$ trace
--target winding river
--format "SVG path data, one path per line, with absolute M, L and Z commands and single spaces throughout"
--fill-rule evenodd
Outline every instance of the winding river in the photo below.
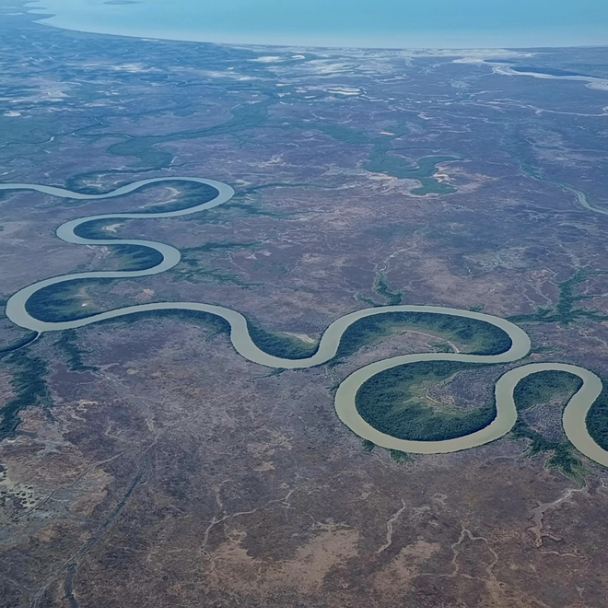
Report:
M 340 384 L 335 397 L 335 409 L 340 420 L 359 436 L 379 446 L 406 452 L 428 454 L 453 452 L 483 445 L 500 438 L 510 431 L 518 417 L 512 393 L 520 380 L 534 373 L 551 370 L 568 372 L 579 377 L 583 383 L 567 404 L 563 413 L 563 425 L 567 437 L 580 452 L 601 465 L 608 466 L 608 452 L 599 446 L 587 432 L 586 416 L 602 389 L 602 383 L 599 377 L 586 369 L 570 365 L 551 363 L 528 364 L 508 371 L 496 382 L 495 391 L 497 416 L 487 427 L 468 435 L 441 441 L 417 441 L 401 439 L 382 433 L 367 423 L 358 413 L 355 402 L 357 393 L 362 384 L 378 373 L 397 366 L 422 361 L 452 361 L 484 364 L 509 363 L 525 357 L 530 349 L 530 339 L 521 328 L 504 319 L 481 313 L 444 307 L 403 305 L 364 309 L 346 315 L 333 322 L 322 335 L 317 352 L 307 359 L 285 359 L 268 354 L 256 346 L 250 335 L 246 318 L 237 311 L 224 307 L 195 302 L 159 302 L 125 307 L 69 321 L 53 322 L 39 320 L 28 313 L 26 303 L 31 296 L 43 288 L 76 279 L 129 278 L 158 274 L 174 267 L 181 259 L 181 253 L 173 247 L 155 241 L 120 239 L 90 239 L 77 236 L 75 229 L 82 224 L 94 220 L 115 220 L 177 217 L 200 212 L 226 203 L 234 196 L 234 190 L 224 183 L 195 177 L 142 179 L 105 194 L 85 194 L 49 186 L 21 183 L 0 184 L 0 190 L 32 190 L 59 197 L 83 200 L 99 200 L 121 196 L 135 191 L 149 184 L 178 181 L 204 184 L 217 189 L 217 195 L 210 201 L 184 209 L 164 212 L 119 213 L 90 216 L 66 222 L 57 229 L 57 236 L 68 243 L 94 245 L 140 245 L 156 250 L 162 255 L 162 261 L 152 268 L 130 271 L 101 271 L 62 275 L 31 284 L 16 293 L 7 301 L 6 314 L 10 320 L 19 326 L 39 333 L 77 328 L 101 321 L 141 312 L 160 310 L 184 310 L 210 313 L 222 318 L 230 324 L 230 339 L 236 351 L 250 361 L 272 368 L 301 369 L 323 364 L 335 357 L 343 334 L 354 322 L 366 317 L 395 312 L 417 312 L 464 317 L 492 324 L 507 333 L 512 340 L 508 351 L 494 355 L 478 355 L 454 353 L 432 353 L 392 357 L 366 366 L 355 371 Z

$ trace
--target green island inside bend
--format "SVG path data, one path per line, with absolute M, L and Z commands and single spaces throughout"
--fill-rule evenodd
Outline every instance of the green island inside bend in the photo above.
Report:
M 604 392 L 600 378 L 590 371 L 576 366 L 554 363 L 527 364 L 507 371 L 496 382 L 493 399 L 485 406 L 465 415 L 436 415 L 422 406 L 403 407 L 404 398 L 416 383 L 447 378 L 459 371 L 485 365 L 515 362 L 525 357 L 530 349 L 530 340 L 522 329 L 510 321 L 475 311 L 429 306 L 393 305 L 358 310 L 333 321 L 316 344 L 296 347 L 293 340 L 252 325 L 238 312 L 224 307 L 194 302 L 162 302 L 138 305 L 84 315 L 61 312 L 72 287 L 82 281 L 105 281 L 156 274 L 172 269 L 181 259 L 178 249 L 159 242 L 100 237 L 99 223 L 113 219 L 167 218 L 201 212 L 228 202 L 235 192 L 228 184 L 194 177 L 156 178 L 130 183 L 108 193 L 90 194 L 35 184 L 0 184 L 0 190 L 29 189 L 60 197 L 89 200 L 121 196 L 163 181 L 184 182 L 189 188 L 188 197 L 168 207 L 161 205 L 143 212 L 97 215 L 69 221 L 58 227 L 57 236 L 68 243 L 113 246 L 130 262 L 125 270 L 92 272 L 64 275 L 44 280 L 21 289 L 7 301 L 7 317 L 16 324 L 33 332 L 64 331 L 129 315 L 154 314 L 179 314 L 195 315 L 229 333 L 232 344 L 240 355 L 260 365 L 278 369 L 301 369 L 320 365 L 350 354 L 392 325 L 424 328 L 446 337 L 456 338 L 468 345 L 467 352 L 422 354 L 391 357 L 356 370 L 339 385 L 335 397 L 335 408 L 340 419 L 366 442 L 396 451 L 427 454 L 452 452 L 482 445 L 498 439 L 513 429 L 526 435 L 518 423 L 518 409 L 525 409 L 528 391 L 542 391 L 563 381 L 562 375 L 573 376 L 572 395 L 563 411 L 563 424 L 567 437 L 579 451 L 598 463 L 608 467 L 608 448 L 601 433 L 590 434 L 587 422 L 589 411 Z M 536 374 L 541 381 L 524 392 L 521 387 Z M 28 344 L 29 338 L 16 346 Z

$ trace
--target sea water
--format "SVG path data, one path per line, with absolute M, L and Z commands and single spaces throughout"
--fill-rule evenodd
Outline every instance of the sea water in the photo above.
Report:
M 29 5 L 30 10 L 54 15 L 43 22 L 53 26 L 82 31 L 133 36 L 228 43 L 397 48 L 477 48 L 608 45 L 608 0 L 136 0 L 36 0 Z

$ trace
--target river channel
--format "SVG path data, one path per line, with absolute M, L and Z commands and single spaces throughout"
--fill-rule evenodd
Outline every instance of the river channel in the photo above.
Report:
M 57 236 L 68 243 L 87 245 L 132 245 L 149 247 L 159 252 L 163 259 L 159 264 L 143 270 L 127 271 L 101 271 L 69 274 L 46 279 L 23 288 L 8 299 L 5 315 L 16 325 L 39 333 L 77 328 L 101 321 L 149 311 L 168 310 L 187 310 L 213 314 L 226 320 L 230 326 L 230 339 L 236 351 L 250 361 L 270 368 L 301 369 L 323 364 L 335 357 L 342 337 L 349 326 L 362 318 L 396 312 L 426 313 L 463 317 L 489 323 L 506 332 L 512 341 L 508 351 L 494 355 L 479 355 L 455 353 L 430 353 L 392 357 L 366 366 L 355 371 L 340 384 L 335 397 L 336 412 L 341 421 L 355 433 L 379 446 L 406 452 L 428 454 L 453 452 L 483 445 L 503 437 L 515 424 L 518 415 L 513 396 L 515 388 L 522 379 L 537 372 L 553 370 L 574 374 L 582 380 L 582 386 L 570 399 L 563 412 L 563 425 L 567 437 L 582 454 L 608 468 L 608 452 L 598 445 L 589 434 L 586 423 L 587 413 L 602 391 L 602 381 L 593 372 L 577 366 L 555 363 L 538 363 L 521 366 L 507 372 L 496 382 L 495 391 L 497 415 L 487 427 L 464 436 L 440 441 L 416 441 L 397 438 L 383 433 L 368 424 L 356 409 L 356 396 L 360 387 L 376 374 L 393 367 L 423 361 L 451 361 L 484 364 L 510 363 L 522 359 L 530 351 L 530 339 L 523 329 L 505 319 L 473 311 L 431 306 L 400 305 L 371 308 L 355 311 L 336 320 L 323 332 L 317 352 L 309 358 L 285 359 L 265 353 L 252 340 L 246 319 L 241 313 L 225 307 L 195 302 L 160 302 L 125 307 L 69 321 L 53 322 L 39 320 L 28 313 L 26 305 L 29 298 L 43 288 L 77 279 L 115 279 L 147 276 L 167 271 L 180 262 L 181 254 L 177 249 L 161 242 L 124 239 L 92 239 L 80 237 L 75 233 L 77 226 L 93 220 L 113 220 L 165 218 L 183 216 L 213 208 L 228 202 L 234 196 L 234 190 L 225 183 L 194 177 L 172 177 L 141 180 L 104 194 L 85 194 L 49 186 L 21 183 L 0 183 L 0 190 L 31 190 L 58 197 L 83 200 L 99 200 L 117 197 L 133 192 L 149 184 L 178 181 L 205 184 L 216 189 L 218 194 L 210 201 L 184 209 L 163 212 L 119 213 L 89 216 L 66 222 L 57 229 Z

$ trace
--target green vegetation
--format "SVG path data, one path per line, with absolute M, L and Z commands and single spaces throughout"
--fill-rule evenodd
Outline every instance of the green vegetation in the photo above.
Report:
M 449 156 L 424 157 L 418 160 L 417 165 L 411 165 L 405 158 L 391 154 L 392 146 L 388 137 L 376 141 L 370 154 L 368 162 L 364 165 L 365 169 L 372 172 L 383 173 L 401 179 L 415 179 L 421 182 L 421 187 L 412 190 L 413 194 L 423 195 L 429 193 L 446 194 L 456 192 L 455 188 L 432 177 L 436 170 L 436 165 L 443 162 L 457 159 Z
M 266 330 L 256 325 L 248 323 L 249 332 L 254 343 L 263 351 L 274 356 L 290 359 L 302 359 L 313 355 L 318 350 L 318 343 L 308 344 L 295 337 Z M 176 309 L 167 309 L 165 310 L 145 311 L 103 321 L 100 323 L 120 323 L 131 324 L 144 319 L 155 318 L 169 318 L 187 321 L 202 325 L 214 331 L 216 335 L 221 333 L 230 335 L 230 325 L 225 319 L 211 313 Z M 283 369 L 271 370 L 270 375 L 282 373 Z
M 511 340 L 507 334 L 496 326 L 477 320 L 458 316 L 429 313 L 397 312 L 392 312 L 384 314 L 366 317 L 355 322 L 347 329 L 342 337 L 338 350 L 337 357 L 342 358 L 349 356 L 362 347 L 373 343 L 379 339 L 390 334 L 396 329 L 408 329 L 421 330 L 440 335 L 444 339 L 461 343 L 467 346 L 467 353 L 482 355 L 499 354 L 509 349 L 511 345 Z
M 497 416 L 494 401 L 472 411 L 464 412 L 455 408 L 434 409 L 429 403 L 428 390 L 439 382 L 450 379 L 462 371 L 480 367 L 475 364 L 447 361 L 430 361 L 398 366 L 378 373 L 363 384 L 356 395 L 356 408 L 363 419 L 376 429 L 384 433 L 400 439 L 431 441 L 437 441 L 464 436 L 486 427 Z
M 454 187 L 433 177 L 436 172 L 436 165 L 442 162 L 458 160 L 454 157 L 448 156 L 424 157 L 418 160 L 416 165 L 412 165 L 404 158 L 390 153 L 392 146 L 388 139 L 383 139 L 375 143 L 369 157 L 369 161 L 364 166 L 365 170 L 384 174 L 401 179 L 417 179 L 422 186 L 411 190 L 412 194 L 420 196 L 428 194 L 450 194 L 458 191 Z
M 332 186 L 307 182 L 272 182 L 264 184 L 242 188 L 239 189 L 239 193 L 242 195 L 253 193 L 264 189 L 277 188 L 305 188 L 322 189 L 333 190 Z
M 371 298 L 369 298 L 357 292 L 354 296 L 354 298 L 358 301 L 364 302 L 366 304 L 371 307 L 380 307 L 385 305 L 381 304 Z
M 565 326 L 582 318 L 587 318 L 600 321 L 608 320 L 607 316 L 598 311 L 575 307 L 576 302 L 591 298 L 595 296 L 576 294 L 576 287 L 591 277 L 603 274 L 606 272 L 586 269 L 579 269 L 572 277 L 558 284 L 559 291 L 558 302 L 555 307 L 543 307 L 539 306 L 533 314 L 525 314 L 512 316 L 509 320 L 515 323 L 559 323 Z
M 319 345 L 318 342 L 312 343 L 307 343 L 294 336 L 279 333 L 270 331 L 248 322 L 249 333 L 256 346 L 268 354 L 281 358 L 292 359 L 302 359 L 310 357 L 316 353 Z
M 286 371 L 286 368 L 274 368 L 265 376 L 262 377 L 274 377 L 279 375 Z
M 241 190 L 230 202 L 221 205 L 221 209 L 213 208 L 208 210 L 203 214 L 196 213 L 191 215 L 183 216 L 183 220 L 196 222 L 206 225 L 231 225 L 243 218 L 243 216 L 252 218 L 263 217 L 275 219 L 289 220 L 310 212 L 305 210 L 291 211 L 280 211 L 264 205 L 262 201 L 256 196 L 252 197 L 246 197 Z
M 586 423 L 589 434 L 598 445 L 608 451 L 608 382 L 602 378 L 603 386 L 602 391 L 595 402 L 590 409 L 586 419 Z
M 68 190 L 85 194 L 99 195 L 111 193 L 120 187 L 126 186 L 133 182 L 131 180 L 117 179 L 110 188 L 103 188 L 99 183 L 100 178 L 103 174 L 104 178 L 112 174 L 115 178 L 127 172 L 131 177 L 131 172 L 116 169 L 105 171 L 102 173 L 95 171 L 88 171 L 68 176 L 65 182 L 64 187 Z M 76 199 L 70 199 L 70 203 L 81 204 L 88 202 Z
M 208 268 L 208 269 L 197 267 L 190 263 L 186 262 L 186 267 L 181 264 L 170 270 L 174 280 L 184 280 L 193 283 L 201 283 L 210 282 L 222 284 L 233 284 L 248 290 L 251 287 L 257 287 L 264 286 L 264 283 L 259 281 L 248 281 L 238 274 L 221 268 Z
M 385 298 L 387 305 L 391 306 L 394 305 L 399 305 L 403 303 L 403 293 L 399 291 L 392 291 L 384 272 L 379 272 L 376 276 L 373 289 L 377 293 Z
M 113 200 L 122 200 L 137 194 L 145 193 L 152 190 L 162 188 L 172 188 L 175 192 L 173 199 L 167 203 L 160 203 L 147 207 L 128 211 L 128 213 L 143 214 L 174 211 L 190 208 L 212 200 L 218 195 L 217 189 L 207 184 L 177 180 L 171 180 L 169 177 L 166 181 L 147 184 L 130 193 L 117 197 L 113 197 Z M 67 181 L 66 188 L 85 194 L 92 194 L 97 195 L 110 194 L 120 186 L 127 185 L 131 182 L 124 182 L 118 183 L 109 190 L 101 190 L 96 187 L 82 185 L 82 178 L 89 176 L 95 176 L 95 173 L 89 174 L 85 173 Z M 81 228 L 86 225 L 97 223 L 102 225 L 110 223 L 108 219 L 100 219 L 82 224 L 76 228 L 75 233 L 84 238 L 112 238 L 104 233 L 99 233 L 95 236 L 91 233 L 87 234 L 88 228 Z M 77 203 L 83 204 L 81 200 L 68 199 L 70 204 Z
M 447 183 L 439 181 L 433 178 L 420 178 L 421 186 L 411 190 L 410 193 L 419 196 L 423 196 L 427 194 L 449 194 L 457 192 L 457 189 L 453 186 Z
M 194 254 L 201 253 L 206 253 L 214 251 L 232 251 L 236 249 L 253 249 L 261 244 L 259 241 L 245 242 L 223 241 L 217 242 L 211 241 L 201 245 L 193 247 L 181 249 L 182 255 L 182 261 L 188 264 L 193 265 L 198 264 L 198 259 L 192 255 Z
M 284 183 L 269 183 L 240 189 L 230 201 L 221 206 L 221 210 L 214 208 L 206 211 L 204 215 L 194 214 L 183 218 L 189 221 L 194 221 L 206 224 L 232 224 L 235 220 L 234 216 L 265 217 L 274 219 L 289 220 L 315 211 L 300 209 L 296 211 L 280 210 L 264 205 L 262 197 L 257 193 L 261 190 L 277 187 L 286 188 L 303 188 L 301 187 L 330 189 L 333 187 L 320 185 L 299 183 L 288 184 Z
M 547 344 L 549 345 L 542 346 L 538 346 L 534 348 L 533 348 L 529 351 L 529 355 L 538 354 L 543 354 L 555 352 L 556 348 L 553 344 Z
M 395 462 L 399 464 L 408 463 L 414 462 L 414 458 L 409 454 L 405 452 L 397 450 L 391 449 L 389 451 L 390 458 Z
M 424 157 L 418 160 L 414 167 L 403 158 L 389 154 L 390 147 L 378 142 L 374 147 L 365 168 L 370 171 L 384 173 L 402 179 L 415 179 L 422 183 L 420 187 L 411 190 L 412 194 L 422 196 L 429 193 L 438 194 L 449 194 L 457 191 L 454 187 L 433 177 L 436 172 L 436 165 L 442 162 L 457 160 L 454 156 L 436 156 Z
M 455 352 L 453 347 L 449 342 L 445 341 L 438 340 L 431 343 L 430 346 L 433 348 L 434 352 L 441 353 L 451 353 Z
M 206 184 L 168 179 L 163 182 L 148 184 L 127 195 L 117 198 L 119 199 L 162 187 L 175 189 L 176 193 L 172 201 L 130 211 L 127 213 L 146 215 L 146 214 L 176 211 L 191 208 L 214 199 L 218 193 L 217 189 Z M 128 220 L 117 218 L 98 219 L 82 223 L 75 228 L 74 233 L 81 238 L 98 239 L 108 239 L 117 238 L 113 233 L 107 230 L 107 226 L 114 224 L 118 221 L 123 222 Z
M 275 219 L 289 219 L 303 214 L 305 211 L 297 211 L 292 212 L 288 211 L 277 211 L 273 209 L 265 207 L 259 204 L 255 203 L 240 202 L 236 196 L 229 203 L 222 205 L 222 211 L 236 211 L 245 215 L 253 217 L 267 217 Z M 225 213 L 221 215 L 225 218 Z
M 108 230 L 108 226 L 116 225 L 118 221 L 121 223 L 125 221 L 118 218 L 113 218 L 111 219 L 103 219 L 91 220 L 78 225 L 74 230 L 74 234 L 80 238 L 93 239 L 101 239 L 105 240 L 112 239 L 116 239 L 120 238 L 113 231 Z
M 210 201 L 217 197 L 219 193 L 217 189 L 209 185 L 203 183 L 167 180 L 160 183 L 154 183 L 146 185 L 136 191 L 138 193 L 161 186 L 164 188 L 174 188 L 177 192 L 173 201 L 166 203 L 161 203 L 141 209 L 137 209 L 129 213 L 139 214 L 162 213 L 187 209 Z
M 169 167 L 175 157 L 170 151 L 156 149 L 156 145 L 166 142 L 173 142 L 196 139 L 221 135 L 234 134 L 260 126 L 266 121 L 268 114 L 268 109 L 278 98 L 269 89 L 266 93 L 267 98 L 257 103 L 247 103 L 237 106 L 231 110 L 232 117 L 223 123 L 214 126 L 201 129 L 176 132 L 163 135 L 145 135 L 139 136 L 129 135 L 125 138 L 125 133 L 108 133 L 107 136 L 119 137 L 122 141 L 112 145 L 107 149 L 110 153 L 119 156 L 132 156 L 138 158 L 141 165 L 156 170 Z
M 136 323 L 142 320 L 155 319 L 175 319 L 196 324 L 212 330 L 214 336 L 220 334 L 230 335 L 230 324 L 224 319 L 214 314 L 200 311 L 196 311 L 176 309 L 165 309 L 161 310 L 144 311 L 101 321 L 98 325 L 109 324 L 131 324 Z
M 363 131 L 357 130 L 350 127 L 329 122 L 305 122 L 293 121 L 288 127 L 320 131 L 338 141 L 355 145 L 367 145 L 371 146 L 368 159 L 364 166 L 367 171 L 383 174 L 400 179 L 414 179 L 420 182 L 421 186 L 412 190 L 412 194 L 423 195 L 430 193 L 441 194 L 449 194 L 457 191 L 454 187 L 433 177 L 436 172 L 436 165 L 443 162 L 457 160 L 454 156 L 430 156 L 420 158 L 414 166 L 403 157 L 394 154 L 395 150 L 392 141 L 409 133 L 409 129 L 405 123 L 397 124 L 389 128 L 386 135 L 373 136 Z
M 163 261 L 163 255 L 155 249 L 148 247 L 136 245 L 131 245 L 120 244 L 111 247 L 111 252 L 121 259 L 121 264 L 120 269 L 129 271 L 144 270 L 155 267 Z
M 223 241 L 221 242 L 210 242 L 182 250 L 182 258 L 180 262 L 171 272 L 173 276 L 193 283 L 208 282 L 214 282 L 222 284 L 234 284 L 246 289 L 255 286 L 263 286 L 264 283 L 257 281 L 248 281 L 238 274 L 222 268 L 206 268 L 202 267 L 203 262 L 198 255 L 216 251 L 232 251 L 238 249 L 253 249 L 258 246 L 260 242 L 243 242 Z
M 547 440 L 539 433 L 531 429 L 524 420 L 518 420 L 511 431 L 512 436 L 516 439 L 523 438 L 530 440 L 530 445 L 525 455 L 528 457 L 543 453 L 551 453 L 546 463 L 550 468 L 557 468 L 565 474 L 576 479 L 580 479 L 582 472 L 582 466 L 581 462 L 573 453 L 573 448 L 569 442 L 555 442 Z
M 375 277 L 373 287 L 373 291 L 385 299 L 385 304 L 380 304 L 375 300 L 364 296 L 359 293 L 355 294 L 355 299 L 356 299 L 365 303 L 372 307 L 378 307 L 386 305 L 390 306 L 395 305 L 399 305 L 403 303 L 403 292 L 397 291 L 393 291 L 388 282 L 386 275 L 383 271 L 378 271 Z
M 90 287 L 111 283 L 113 279 L 76 279 L 54 284 L 36 291 L 26 302 L 25 307 L 28 313 L 39 320 L 49 322 L 60 322 L 86 318 L 102 311 L 93 304 L 86 291 Z
M 55 344 L 63 353 L 66 356 L 69 370 L 75 372 L 97 371 L 97 367 L 86 365 L 83 360 L 83 352 L 78 343 L 76 331 L 72 329 L 70 330 L 65 330 L 56 341 Z
M 393 140 L 404 136 L 410 131 L 405 121 L 389 126 L 386 134 L 373 135 L 342 125 L 328 121 L 311 122 L 294 120 L 275 124 L 268 120 L 268 109 L 280 100 L 277 94 L 269 88 L 264 91 L 265 97 L 261 102 L 243 104 L 231 109 L 232 117 L 220 124 L 202 129 L 181 131 L 162 135 L 126 135 L 122 133 L 106 133 L 106 137 L 116 137 L 121 139 L 107 149 L 113 155 L 135 157 L 150 170 L 158 170 L 170 166 L 175 157 L 169 150 L 160 150 L 155 146 L 167 142 L 176 142 L 230 134 L 238 138 L 240 133 L 263 125 L 270 128 L 316 130 L 322 132 L 338 141 L 355 145 L 370 145 L 369 159 L 365 166 L 367 170 L 381 173 L 402 179 L 418 179 L 422 186 L 413 190 L 413 194 L 422 195 L 429 193 L 448 194 L 457 191 L 453 186 L 439 181 L 433 177 L 438 163 L 457 159 L 451 156 L 431 156 L 420 158 L 414 166 L 404 158 L 394 153 Z M 91 193 L 99 193 L 97 189 L 91 188 Z M 179 182 L 179 188 L 183 187 L 183 183 Z M 151 207 L 143 213 L 152 211 Z
M 519 382 L 514 391 L 514 399 L 516 407 L 519 412 L 528 410 L 538 405 L 558 400 L 565 406 L 570 399 L 582 386 L 582 380 L 576 375 L 561 371 L 551 370 L 532 374 L 524 378 Z M 547 466 L 561 470 L 565 474 L 576 479 L 580 479 L 582 468 L 581 462 L 573 453 L 573 447 L 568 441 L 549 441 L 541 434 L 530 428 L 528 424 L 520 418 L 510 432 L 515 439 L 524 438 L 531 442 L 525 456 L 533 456 L 539 454 L 549 454 L 547 461 Z
M 563 400 L 564 404 L 579 390 L 583 382 L 578 376 L 562 371 L 551 370 L 549 371 L 543 371 L 532 374 L 522 379 L 517 385 L 514 391 L 514 400 L 518 411 L 524 411 L 533 407 L 541 403 L 546 403 L 556 399 Z
M 376 445 L 376 444 L 369 440 L 363 438 L 362 443 L 362 447 L 365 452 L 371 452 L 375 449 Z
M 602 207 L 602 203 L 594 203 L 591 199 L 588 193 L 563 182 L 559 182 L 541 175 L 540 169 L 520 158 L 516 152 L 511 151 L 511 155 L 518 161 L 523 171 L 532 178 L 539 181 L 551 184 L 562 190 L 574 195 L 579 206 L 589 211 L 603 213 L 606 209 Z M 520 136 L 516 138 L 516 145 L 521 152 L 522 145 L 530 144 L 527 138 Z
M 358 130 L 345 125 L 327 121 L 325 122 L 314 122 L 308 121 L 304 122 L 292 121 L 288 126 L 291 128 L 301 128 L 307 130 L 316 130 L 321 132 L 335 140 L 344 143 L 356 145 L 362 145 L 371 144 L 378 139 L 390 141 L 389 137 L 374 138 L 363 131 Z
M 20 423 L 20 412 L 28 407 L 35 406 L 47 408 L 52 405 L 46 382 L 46 377 L 48 370 L 46 362 L 41 358 L 29 355 L 23 351 L 7 354 L 3 360 L 14 368 L 11 385 L 15 396 L 0 410 L 0 441 L 8 437 L 14 436 L 15 431 Z
M 120 268 L 124 270 L 143 270 L 154 267 L 162 262 L 163 258 L 162 254 L 156 250 L 146 246 L 125 244 L 118 244 L 110 246 L 110 252 L 121 259 L 121 264 Z M 116 225 L 118 219 L 99 219 L 89 221 L 79 225 L 75 228 L 74 232 L 78 237 L 82 238 L 98 240 L 114 240 L 120 238 L 106 228 L 109 226 Z
M 13 352 L 29 344 L 35 340 L 40 334 L 37 332 L 31 331 L 33 332 L 29 332 L 22 337 L 5 347 L 0 348 L 0 355 L 6 353 Z

